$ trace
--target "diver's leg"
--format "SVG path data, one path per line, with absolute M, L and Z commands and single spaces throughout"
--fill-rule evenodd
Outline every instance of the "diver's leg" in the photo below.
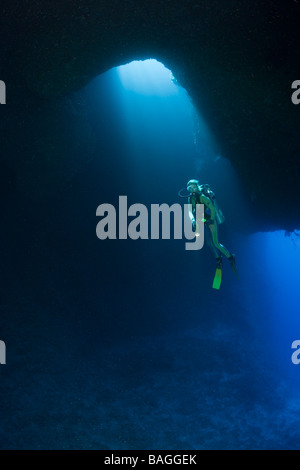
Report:
M 209 225 L 210 233 L 211 233 L 212 241 L 216 249 L 220 251 L 221 253 L 225 255 L 228 260 L 229 261 L 232 268 L 237 277 L 238 277 L 237 271 L 236 270 L 235 259 L 235 255 L 229 252 L 226 247 L 225 247 L 219 242 L 218 237 L 218 226 L 216 222 L 213 222 L 213 223 Z M 219 259 L 222 260 L 222 258 Z
M 216 247 L 213 242 L 213 240 L 210 228 L 208 227 L 210 226 L 205 225 L 206 227 L 206 238 L 208 245 L 213 253 L 216 259 L 218 259 L 221 257 L 221 253 L 220 252 Z
M 218 235 L 218 226 L 216 222 L 214 222 L 209 225 L 209 229 L 211 236 L 212 242 L 216 250 L 217 250 L 223 254 L 226 258 L 230 259 L 232 256 L 232 254 L 228 251 L 226 247 L 225 247 L 219 242 Z
M 216 247 L 213 239 L 212 234 L 210 227 L 210 226 L 207 227 L 208 231 L 208 243 L 211 249 L 215 255 L 216 263 L 216 270 L 213 282 L 213 288 L 217 290 L 219 290 L 221 286 L 222 278 L 222 254 L 220 250 Z

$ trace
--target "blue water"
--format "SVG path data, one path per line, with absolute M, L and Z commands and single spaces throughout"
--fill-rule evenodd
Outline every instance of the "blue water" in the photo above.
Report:
M 84 97 L 86 118 L 92 128 L 93 140 L 92 158 L 82 159 L 82 163 L 64 189 L 41 207 L 35 201 L 38 217 L 22 218 L 22 245 L 17 232 L 10 238 L 1 235 L 7 249 L 3 256 L 2 284 L 6 286 L 1 299 L 2 329 L 7 346 L 7 366 L 1 366 L 1 400 L 0 447 L 4 449 L 168 449 L 173 450 L 220 449 L 298 449 L 300 445 L 300 410 L 299 389 L 300 366 L 292 364 L 292 342 L 300 338 L 299 299 L 300 238 L 282 232 L 245 234 L 245 229 L 254 226 L 255 216 L 245 202 L 241 183 L 229 162 L 222 157 L 222 150 L 202 115 L 196 113 L 186 91 L 172 82 L 168 71 L 156 67 L 154 76 L 149 69 L 122 72 L 114 69 L 99 77 L 74 97 Z M 195 252 L 185 252 L 183 240 L 99 241 L 96 236 L 96 207 L 103 203 L 117 204 L 119 195 L 127 195 L 130 204 L 183 203 L 177 194 L 191 177 L 212 184 L 227 220 L 220 228 L 220 239 L 236 256 L 239 280 L 225 262 L 221 291 L 212 290 L 215 262 L 208 248 Z

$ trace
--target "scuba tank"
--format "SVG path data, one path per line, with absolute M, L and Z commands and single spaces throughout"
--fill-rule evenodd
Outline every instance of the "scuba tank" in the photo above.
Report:
M 215 211 L 216 217 L 216 221 L 219 225 L 220 224 L 224 223 L 225 219 L 225 217 L 216 200 L 214 192 L 213 192 L 208 184 L 202 184 L 204 185 L 199 185 L 199 191 L 203 194 L 210 199 L 213 204 Z
M 225 222 L 225 217 L 216 200 L 214 200 L 213 203 L 215 208 L 216 214 L 216 220 L 218 224 L 221 224 Z

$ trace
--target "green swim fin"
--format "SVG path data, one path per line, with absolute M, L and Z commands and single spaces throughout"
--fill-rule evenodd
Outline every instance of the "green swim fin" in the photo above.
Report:
M 218 268 L 216 270 L 214 279 L 213 284 L 213 289 L 219 290 L 221 286 L 222 278 L 222 269 Z
M 222 258 L 218 258 L 220 259 L 217 259 L 217 266 L 213 282 L 213 289 L 219 290 L 221 286 L 222 278 Z

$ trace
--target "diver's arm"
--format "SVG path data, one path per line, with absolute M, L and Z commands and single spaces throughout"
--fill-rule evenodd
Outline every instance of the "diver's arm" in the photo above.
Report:
M 190 196 L 188 201 L 189 207 L 189 216 L 193 225 L 193 230 L 197 229 L 196 228 L 196 198 L 192 196 Z

